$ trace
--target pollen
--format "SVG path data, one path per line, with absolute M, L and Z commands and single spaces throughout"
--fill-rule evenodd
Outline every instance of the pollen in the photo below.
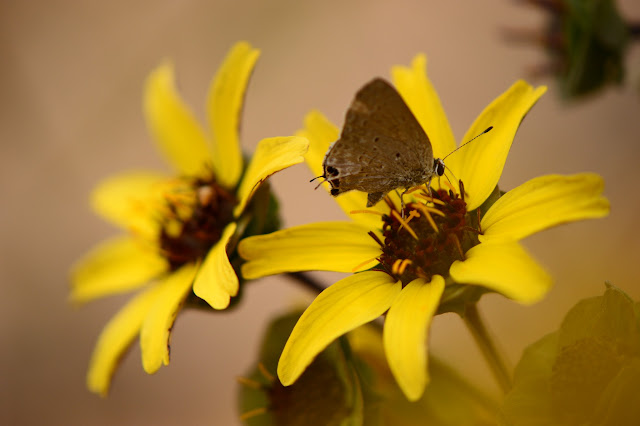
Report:
M 434 275 L 448 276 L 449 268 L 454 261 L 464 259 L 464 253 L 479 243 L 478 237 L 479 231 L 471 226 L 475 221 L 476 211 L 467 212 L 465 200 L 451 190 L 440 189 L 428 197 L 420 193 L 414 193 L 414 201 L 407 204 L 403 213 L 392 205 L 390 214 L 383 216 L 383 240 L 369 233 L 381 247 L 382 255 L 378 257 L 379 264 L 377 268 L 386 272 L 405 285 L 417 278 L 429 279 Z
M 182 180 L 174 182 L 163 195 L 164 204 L 155 210 L 160 217 L 161 230 L 159 240 L 160 250 L 167 259 L 173 271 L 186 263 L 201 261 L 220 238 L 224 229 L 233 219 L 233 209 L 237 202 L 235 196 L 216 182 L 214 178 L 201 178 L 193 179 L 183 178 Z

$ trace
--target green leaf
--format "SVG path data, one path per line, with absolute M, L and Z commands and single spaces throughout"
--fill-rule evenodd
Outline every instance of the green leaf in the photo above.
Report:
M 636 358 L 623 367 L 617 375 L 602 392 L 602 396 L 595 410 L 592 424 L 603 425 L 631 426 L 638 424 L 640 417 L 640 386 L 640 359 Z
M 604 295 L 583 300 L 577 303 L 566 315 L 559 330 L 546 336 L 526 349 L 515 371 L 513 388 L 506 396 L 501 412 L 501 424 L 530 426 L 551 424 L 574 425 L 600 425 L 637 424 L 640 414 L 637 402 L 640 398 L 640 349 L 639 305 L 634 303 L 623 291 L 608 283 Z
M 559 346 L 563 347 L 585 338 L 603 337 L 615 341 L 632 343 L 637 338 L 639 333 L 633 301 L 621 290 L 609 284 L 604 295 L 582 300 L 572 308 L 566 316 L 560 328 Z

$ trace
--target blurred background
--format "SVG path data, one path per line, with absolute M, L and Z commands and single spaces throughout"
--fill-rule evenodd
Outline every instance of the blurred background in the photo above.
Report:
M 87 2 L 58 0 L 49 2 L 0 2 L 0 377 L 0 423 L 8 425 L 39 424 L 200 424 L 237 425 L 236 381 L 253 363 L 261 334 L 269 318 L 294 304 L 310 302 L 311 295 L 284 278 L 270 278 L 251 283 L 241 306 L 229 313 L 182 312 L 173 331 L 171 364 L 150 377 L 143 372 L 137 343 L 118 369 L 108 400 L 87 392 L 84 374 L 99 331 L 129 296 L 101 300 L 77 309 L 68 304 L 69 266 L 97 242 L 118 232 L 89 211 L 88 194 L 94 185 L 111 174 L 130 169 L 166 169 L 145 128 L 141 108 L 142 85 L 147 74 L 166 57 L 174 61 L 181 93 L 201 119 L 204 115 L 204 100 L 209 81 L 232 43 L 244 38 L 263 51 L 246 96 L 242 144 L 249 152 L 262 137 L 293 134 L 310 108 L 318 108 L 339 125 L 356 90 L 374 76 L 388 76 L 392 64 L 408 64 L 417 52 L 427 53 L 429 75 L 438 91 L 456 137 L 460 139 L 478 113 L 517 79 L 527 77 L 527 68 L 545 61 L 543 49 L 506 43 L 499 30 L 504 27 L 543 28 L 544 15 L 519 1 L 345 1 L 303 2 L 292 0 L 252 1 L 169 1 Z M 516 362 L 525 346 L 558 326 L 565 312 L 580 298 L 603 294 L 605 279 L 622 288 L 636 300 L 640 299 L 640 278 L 637 269 L 640 258 L 640 166 L 640 108 L 639 99 L 640 52 L 633 46 L 628 53 L 626 86 L 609 89 L 579 102 L 562 102 L 553 79 L 535 81 L 551 89 L 531 111 L 517 135 L 499 185 L 507 190 L 541 174 L 593 171 L 603 175 L 612 206 L 610 218 L 563 226 L 527 239 L 525 245 L 556 278 L 556 286 L 542 303 L 526 308 L 498 296 L 485 297 L 479 306 L 512 363 Z M 285 225 L 344 218 L 330 197 L 307 182 L 311 173 L 301 164 L 273 178 L 276 193 L 281 197 Z M 431 346 L 474 378 L 492 383 L 485 365 L 460 319 L 451 314 L 438 317 L 432 329 Z M 633 0 L 617 2 L 624 16 L 640 20 L 640 4 Z M 335 281 L 336 275 L 318 275 L 326 284 Z

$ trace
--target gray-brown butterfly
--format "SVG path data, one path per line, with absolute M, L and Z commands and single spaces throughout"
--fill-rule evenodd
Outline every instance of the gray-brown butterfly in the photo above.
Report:
M 400 188 L 408 189 L 429 182 L 434 175 L 443 176 L 445 169 L 443 161 L 434 157 L 429 138 L 398 92 L 385 80 L 376 78 L 358 91 L 347 112 L 343 129 L 339 139 L 331 145 L 323 161 L 323 177 L 331 186 L 331 195 L 336 196 L 348 191 L 355 190 L 366 192 L 368 196 L 367 207 L 371 207 L 381 200 L 388 192 Z

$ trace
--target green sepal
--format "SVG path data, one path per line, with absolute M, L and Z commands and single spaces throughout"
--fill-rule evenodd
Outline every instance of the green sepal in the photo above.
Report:
M 360 382 L 346 338 L 341 338 L 334 342 L 321 352 L 295 383 L 287 387 L 282 386 L 275 375 L 278 360 L 290 333 L 302 312 L 296 312 L 279 317 L 273 321 L 265 334 L 259 354 L 259 362 L 274 376 L 268 378 L 255 366 L 247 378 L 262 385 L 262 389 L 255 389 L 241 384 L 239 399 L 239 409 L 242 414 L 266 406 L 267 412 L 245 420 L 245 424 L 252 426 L 278 425 L 279 426 L 319 424 L 341 426 L 357 426 L 363 424 L 363 400 Z

